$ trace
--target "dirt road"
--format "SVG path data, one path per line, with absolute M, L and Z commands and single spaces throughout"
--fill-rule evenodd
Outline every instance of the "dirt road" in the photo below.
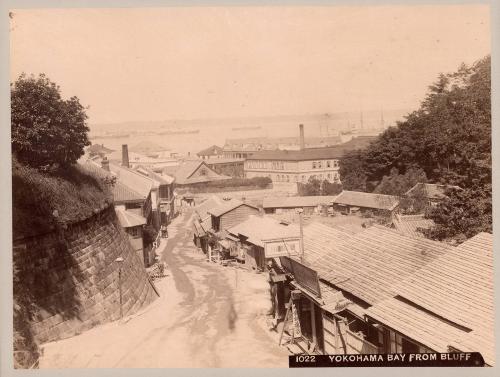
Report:
M 264 276 L 239 269 L 207 263 L 204 255 L 193 245 L 188 213 L 174 221 L 169 230 L 170 240 L 162 245 L 161 258 L 167 263 L 169 276 L 157 283 L 162 296 L 142 312 L 121 323 L 117 322 L 98 327 L 75 337 L 46 345 L 40 368 L 89 367 L 150 367 L 154 368 L 171 367 L 287 367 L 287 351 L 277 346 L 275 337 L 270 335 L 265 325 L 265 313 L 268 308 L 267 285 Z

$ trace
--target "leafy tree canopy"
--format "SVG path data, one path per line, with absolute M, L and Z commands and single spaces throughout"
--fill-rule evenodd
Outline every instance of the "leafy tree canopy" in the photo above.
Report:
M 87 115 L 77 96 L 66 100 L 61 99 L 60 88 L 42 73 L 37 77 L 22 74 L 11 87 L 11 135 L 12 150 L 19 162 L 40 169 L 44 169 L 52 167 L 65 166 L 75 163 L 84 153 L 84 147 L 90 145 L 87 134 L 89 130 L 86 124 Z
M 489 55 L 471 66 L 462 65 L 456 72 L 449 74 L 441 74 L 436 82 L 429 87 L 429 91 L 420 108 L 407 116 L 405 120 L 388 129 L 365 150 L 353 152 L 341 161 L 340 175 L 345 189 L 361 191 L 395 191 L 409 170 L 422 171 L 430 182 L 460 186 L 462 191 L 450 192 L 449 198 L 432 211 L 430 216 L 436 223 L 436 232 L 430 232 L 431 237 L 438 239 L 446 239 L 467 236 L 482 230 L 487 231 L 491 228 L 491 60 Z M 404 177 L 396 177 L 393 169 L 397 169 L 399 175 Z

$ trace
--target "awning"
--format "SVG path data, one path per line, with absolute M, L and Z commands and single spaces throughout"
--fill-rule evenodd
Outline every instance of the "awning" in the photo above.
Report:
M 231 245 L 230 244 L 228 240 L 220 240 L 219 243 L 223 248 L 228 249 L 229 249 Z

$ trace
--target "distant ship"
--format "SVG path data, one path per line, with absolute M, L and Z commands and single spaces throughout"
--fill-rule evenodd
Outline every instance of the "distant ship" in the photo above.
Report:
M 235 131 L 248 130 L 255 130 L 262 129 L 262 127 L 260 126 L 244 126 L 242 127 L 234 127 L 231 129 Z
M 194 129 L 196 130 L 169 130 L 158 132 L 156 133 L 159 135 L 167 135 L 186 134 L 197 134 L 201 131 L 198 129 Z
M 98 139 L 102 139 L 121 138 L 126 138 L 130 137 L 130 134 L 128 133 L 118 132 L 116 133 L 109 133 L 98 135 L 90 135 L 89 138 L 91 140 Z

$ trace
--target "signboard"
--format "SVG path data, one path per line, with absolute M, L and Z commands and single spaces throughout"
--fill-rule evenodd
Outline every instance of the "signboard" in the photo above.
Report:
M 293 259 L 286 257 L 281 257 L 280 260 L 282 265 L 287 271 L 292 273 L 297 283 L 308 290 L 312 293 L 319 297 L 321 297 L 320 289 L 319 284 L 318 275 L 316 271 Z
M 300 248 L 300 243 L 298 239 L 293 240 L 281 240 L 264 243 L 265 258 L 273 258 L 292 255 L 298 255 Z

